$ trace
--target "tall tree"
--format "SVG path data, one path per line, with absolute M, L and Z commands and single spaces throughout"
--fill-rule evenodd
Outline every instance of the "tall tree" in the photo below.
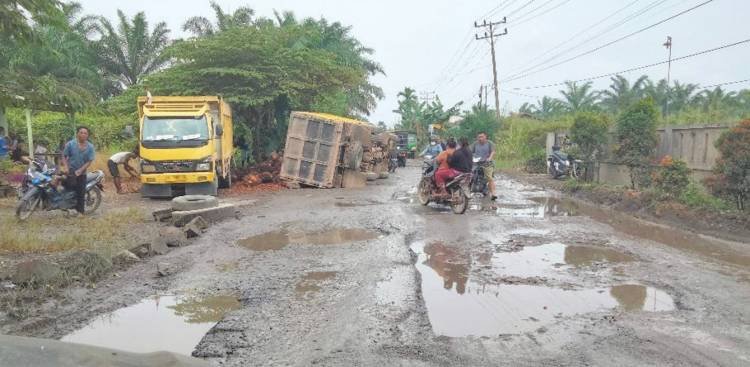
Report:
M 117 30 L 108 19 L 100 18 L 100 25 L 98 30 L 102 35 L 97 47 L 101 67 L 106 74 L 111 75 L 120 83 L 126 87 L 137 84 L 146 76 L 164 67 L 168 63 L 168 59 L 164 56 L 164 51 L 170 42 L 168 36 L 170 32 L 165 22 L 158 22 L 150 32 L 144 11 L 137 13 L 131 20 L 119 9 Z
M 716 87 L 713 89 L 705 90 L 697 95 L 695 99 L 696 104 L 700 106 L 704 112 L 708 112 L 720 110 L 726 108 L 731 108 L 735 104 L 734 97 L 736 96 L 736 92 L 726 92 L 720 87 Z
M 0 3 L 0 38 L 9 41 L 27 42 L 34 39 L 33 24 L 62 25 L 60 16 L 62 11 L 62 2 L 57 0 L 5 0 Z
M 644 75 L 635 80 L 631 85 L 630 81 L 621 75 L 616 76 L 611 78 L 612 83 L 609 89 L 602 92 L 602 96 L 601 103 L 607 111 L 614 113 L 618 113 L 642 98 L 644 93 L 644 87 L 648 79 L 648 77 Z
M 567 111 L 574 113 L 585 111 L 590 111 L 596 109 L 596 103 L 598 99 L 598 93 L 594 91 L 590 81 L 580 85 L 575 82 L 565 82 L 566 90 L 561 90 L 560 92 L 563 96 L 563 103 Z
M 246 6 L 240 7 L 231 13 L 225 12 L 217 2 L 211 0 L 210 6 L 214 11 L 216 22 L 212 23 L 208 18 L 201 16 L 195 16 L 188 19 L 183 25 L 183 30 L 189 32 L 198 37 L 208 36 L 236 27 L 249 27 L 254 25 L 253 18 L 255 11 L 251 8 Z

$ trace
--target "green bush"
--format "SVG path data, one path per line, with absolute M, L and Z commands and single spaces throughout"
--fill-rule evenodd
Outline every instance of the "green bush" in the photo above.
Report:
M 624 111 L 618 118 L 617 122 L 616 137 L 618 145 L 616 151 L 617 159 L 629 168 L 631 183 L 631 188 L 650 186 L 650 162 L 657 143 L 656 122 L 659 116 L 652 98 L 646 98 L 637 102 Z
M 726 210 L 730 209 L 730 205 L 725 201 L 708 193 L 704 186 L 695 182 L 690 182 L 686 187 L 679 197 L 680 202 L 692 208 L 716 210 Z
M 500 168 L 521 168 L 525 167 L 528 161 L 539 155 L 539 152 L 545 150 L 546 138 L 548 132 L 560 132 L 568 130 L 572 123 L 572 119 L 564 119 L 557 121 L 542 121 L 534 119 L 521 117 L 510 117 L 504 119 L 502 123 L 502 129 L 498 131 L 498 136 L 495 141 L 496 143 L 496 154 L 495 158 Z
M 657 189 L 670 198 L 676 198 L 681 196 L 690 182 L 690 170 L 685 162 L 680 160 L 674 160 L 669 156 L 665 156 L 661 161 L 659 170 L 655 175 L 654 182 Z
M 750 120 L 742 120 L 737 126 L 722 134 L 720 138 L 716 141 L 715 145 L 721 154 L 714 169 L 715 176 L 712 180 L 712 189 L 719 194 L 725 195 L 733 198 L 736 203 L 738 209 L 745 210 L 745 202 L 750 194 Z
M 607 116 L 601 113 L 583 112 L 575 115 L 570 131 L 570 137 L 572 142 L 577 146 L 581 158 L 587 161 L 594 161 L 600 158 L 605 149 L 607 141 L 607 133 L 610 122 Z

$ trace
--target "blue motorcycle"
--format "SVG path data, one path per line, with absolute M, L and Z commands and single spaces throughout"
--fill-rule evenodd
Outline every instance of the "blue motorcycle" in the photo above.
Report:
M 22 221 L 28 219 L 37 209 L 50 210 L 60 210 L 67 211 L 75 208 L 76 203 L 75 192 L 67 189 L 60 191 L 52 185 L 56 169 L 47 167 L 33 161 L 28 170 L 19 194 L 20 199 L 16 209 L 16 217 Z M 104 175 L 101 169 L 87 174 L 86 179 L 85 209 L 84 214 L 88 215 L 94 212 L 101 205 Z

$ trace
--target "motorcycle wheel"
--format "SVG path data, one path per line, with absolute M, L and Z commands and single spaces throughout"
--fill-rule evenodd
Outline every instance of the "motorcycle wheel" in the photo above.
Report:
M 431 187 L 430 182 L 426 179 L 422 179 L 420 182 L 418 189 L 418 198 L 421 205 L 428 205 L 430 201 L 430 195 Z
M 17 206 L 16 211 L 16 215 L 19 220 L 24 221 L 30 217 L 40 204 L 41 198 L 39 195 L 33 197 L 25 200 L 21 200 Z
M 452 194 L 451 203 L 450 205 L 452 210 L 455 214 L 464 214 L 468 207 L 468 200 L 462 189 L 456 189 Z
M 98 187 L 94 186 L 92 189 L 86 192 L 85 201 L 84 214 L 89 215 L 97 210 L 101 203 L 102 199 L 102 195 L 101 191 Z

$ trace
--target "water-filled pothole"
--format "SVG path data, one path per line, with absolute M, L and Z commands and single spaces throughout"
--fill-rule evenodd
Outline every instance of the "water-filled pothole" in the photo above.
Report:
M 471 275 L 471 257 L 461 251 L 447 247 L 437 247 L 417 242 L 411 247 L 418 255 L 416 266 L 421 275 L 421 288 L 430 321 L 436 334 L 457 337 L 472 335 L 477 336 L 492 336 L 533 331 L 564 317 L 617 308 L 625 310 L 662 311 L 672 310 L 675 306 L 671 297 L 663 291 L 638 284 L 625 284 L 608 287 L 597 287 L 578 289 L 565 289 L 547 286 L 522 284 L 484 284 L 474 280 Z M 611 256 L 599 253 L 595 256 L 570 256 L 568 265 L 577 266 Z M 517 272 L 522 274 L 535 273 L 520 269 L 530 266 L 540 269 L 544 266 L 553 268 L 552 262 L 541 261 L 537 263 L 520 264 L 509 272 Z M 565 262 L 565 255 L 551 252 L 546 255 L 550 259 L 561 257 Z M 505 275 L 509 267 L 497 269 L 498 275 Z M 615 257 L 614 261 L 628 261 L 624 258 Z M 544 258 L 544 253 L 535 254 Z M 547 252 L 554 248 L 546 247 Z
M 321 290 L 322 285 L 321 284 L 328 280 L 335 278 L 338 272 L 332 271 L 324 271 L 320 272 L 309 272 L 296 284 L 295 288 L 295 292 L 298 297 L 303 297 L 312 293 L 315 293 Z
M 197 297 L 185 296 L 161 295 L 147 298 L 136 304 L 98 317 L 84 327 L 63 337 L 62 341 L 112 348 L 131 352 L 142 353 L 166 351 L 189 355 L 205 334 L 228 312 L 240 308 L 240 304 L 236 297 L 230 296 Z
M 494 212 L 497 216 L 524 218 L 540 218 L 562 216 L 575 216 L 579 214 L 578 206 L 573 202 L 550 197 L 536 197 L 528 199 L 532 203 L 504 202 L 489 203 L 483 202 L 475 202 L 471 204 L 470 209 L 488 211 Z
M 239 241 L 239 244 L 252 250 L 258 251 L 279 250 L 290 244 L 333 245 L 364 241 L 374 239 L 379 237 L 377 232 L 361 229 L 334 229 L 318 232 L 298 232 L 286 230 L 280 230 L 266 233 L 250 237 Z
M 608 248 L 595 246 L 575 245 L 568 245 L 560 243 L 552 243 L 536 246 L 525 246 L 519 251 L 496 253 L 492 259 L 492 266 L 495 271 L 504 275 L 522 277 L 547 276 L 559 274 L 560 270 L 566 266 L 581 267 L 602 263 L 613 263 L 634 261 L 633 257 L 624 253 Z

